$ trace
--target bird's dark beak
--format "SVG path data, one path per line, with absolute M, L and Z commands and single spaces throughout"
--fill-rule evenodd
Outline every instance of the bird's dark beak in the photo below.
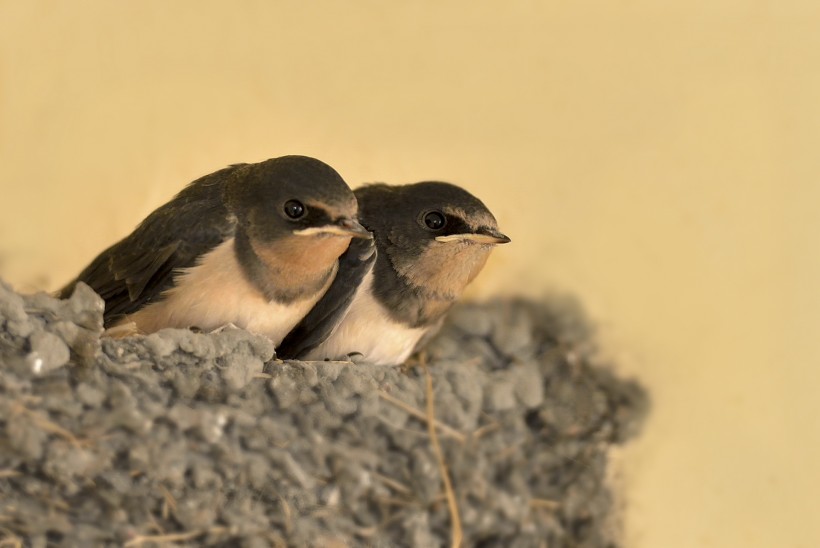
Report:
M 472 233 L 456 234 L 436 237 L 436 240 L 440 242 L 467 241 L 488 245 L 495 245 L 509 243 L 511 239 L 496 229 L 488 227 L 481 227 Z
M 310 227 L 294 231 L 294 235 L 305 236 L 323 234 L 362 238 L 372 238 L 372 234 L 356 220 L 351 218 L 343 218 L 333 223 L 316 227 Z
M 369 231 L 355 219 L 343 218 L 335 224 L 342 230 L 344 234 L 347 234 L 353 237 L 369 239 L 373 237 L 371 232 Z

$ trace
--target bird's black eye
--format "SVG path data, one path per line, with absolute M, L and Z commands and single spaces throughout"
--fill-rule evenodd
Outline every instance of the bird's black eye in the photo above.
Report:
M 424 214 L 424 222 L 426 226 L 432 230 L 438 230 L 444 227 L 446 223 L 446 219 L 443 213 L 436 211 L 432 211 Z
M 305 214 L 305 209 L 304 205 L 300 202 L 296 200 L 288 200 L 284 205 L 284 210 L 287 216 L 293 219 L 297 219 L 301 217 Z

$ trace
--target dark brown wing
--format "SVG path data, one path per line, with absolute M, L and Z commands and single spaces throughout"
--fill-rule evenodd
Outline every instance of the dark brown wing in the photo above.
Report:
M 128 236 L 104 251 L 70 283 L 57 294 L 64 299 L 71 295 L 77 282 L 81 281 L 87 284 L 105 300 L 104 324 L 107 328 L 124 316 L 160 299 L 165 291 L 173 286 L 175 274 L 181 269 L 194 266 L 199 258 L 233 235 L 235 224 L 222 200 L 224 185 L 228 177 L 237 166 L 231 166 L 193 182 L 169 202 L 153 212 Z

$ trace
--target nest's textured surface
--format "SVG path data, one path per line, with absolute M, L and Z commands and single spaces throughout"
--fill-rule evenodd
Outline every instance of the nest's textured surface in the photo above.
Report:
M 0 537 L 18 538 L 33 546 L 147 545 L 162 540 L 194 545 L 439 546 L 450 543 L 452 522 L 425 420 L 425 375 L 419 366 L 406 371 L 357 363 L 277 362 L 270 341 L 238 329 L 205 335 L 177 329 L 123 340 L 100 339 L 102 301 L 84 285 L 68 301 L 58 301 L 44 295 L 20 296 L 0 281 Z M 438 435 L 453 482 L 464 533 L 464 546 L 608 546 L 617 544 L 608 527 L 613 502 L 604 482 L 608 449 L 634 434 L 647 401 L 640 387 L 589 363 L 590 335 L 577 313 L 562 305 L 508 300 L 456 307 L 440 335 L 428 347 L 428 364 L 434 387 Z

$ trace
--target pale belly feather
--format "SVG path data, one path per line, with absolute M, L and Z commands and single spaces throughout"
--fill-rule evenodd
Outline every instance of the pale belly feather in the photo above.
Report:
M 373 280 L 371 271 L 363 280 L 346 315 L 327 340 L 308 354 L 307 359 L 315 360 L 338 359 L 352 353 L 362 353 L 366 362 L 381 365 L 395 365 L 403 363 L 410 355 L 418 342 L 427 330 L 426 328 L 410 328 L 394 321 L 383 306 L 373 298 L 371 290 Z
M 174 288 L 168 291 L 162 301 L 149 305 L 119 322 L 120 326 L 133 322 L 140 333 L 149 333 L 167 327 L 187 328 L 195 326 L 207 332 L 231 323 L 252 332 L 266 336 L 278 345 L 284 337 L 318 301 L 335 276 L 331 276 L 325 288 L 312 297 L 285 304 L 270 301 L 245 278 L 236 259 L 231 238 L 203 257 L 199 264 L 179 274 Z

